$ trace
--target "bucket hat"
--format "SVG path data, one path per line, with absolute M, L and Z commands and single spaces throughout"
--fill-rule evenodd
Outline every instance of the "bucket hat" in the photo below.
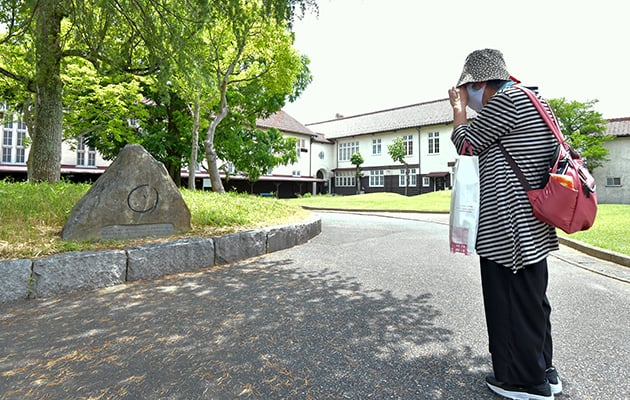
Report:
M 467 56 L 461 75 L 456 86 L 458 87 L 471 82 L 479 82 L 493 80 L 510 80 L 520 82 L 511 76 L 507 70 L 503 55 L 501 51 L 494 49 L 483 49 L 474 51 Z

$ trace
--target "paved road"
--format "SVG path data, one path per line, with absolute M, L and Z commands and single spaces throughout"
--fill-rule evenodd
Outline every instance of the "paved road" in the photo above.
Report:
M 490 369 L 476 258 L 449 254 L 446 241 L 448 227 L 439 219 L 434 222 L 338 213 L 322 213 L 323 232 L 307 244 L 220 268 L 50 299 L 17 302 L 0 306 L 0 399 L 458 399 L 500 399 L 486 389 L 481 381 Z M 563 249 L 550 259 L 550 299 L 552 303 L 557 365 L 566 384 L 562 399 L 630 400 L 630 284 L 578 267 L 587 264 L 611 271 L 621 268 Z

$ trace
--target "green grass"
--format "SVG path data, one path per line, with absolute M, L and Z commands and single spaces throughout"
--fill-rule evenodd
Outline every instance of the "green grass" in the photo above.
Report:
M 411 196 L 405 196 L 393 193 L 373 193 L 360 195 L 344 196 L 338 196 L 324 195 L 285 200 L 291 203 L 309 207 L 336 209 L 361 210 L 392 210 L 444 212 L 448 212 L 450 207 L 450 191 L 439 191 L 421 195 Z
M 563 232 L 559 231 L 562 236 L 568 237 L 591 245 L 597 247 L 610 250 L 630 256 L 630 205 L 614 204 L 599 204 L 598 211 L 593 227 L 589 230 L 568 235 Z
M 308 196 L 296 199 L 281 200 L 233 193 L 220 194 L 182 189 L 182 195 L 191 212 L 192 230 L 181 237 L 210 237 L 243 230 L 288 223 L 305 219 L 309 213 L 300 206 L 319 208 L 356 210 L 448 212 L 450 204 L 450 191 L 442 191 L 408 197 L 391 193 L 379 193 L 349 196 Z M 12 183 L 0 180 L 0 260 L 5 259 L 41 257 L 67 251 L 123 248 L 134 244 L 174 239 L 173 238 L 143 239 L 132 241 L 61 241 L 60 233 L 73 207 L 89 189 L 90 185 L 64 182 L 57 184 Z M 559 233 L 594 246 L 630 255 L 630 205 L 599 205 L 598 215 L 594 225 L 590 230 L 569 235 Z
M 407 197 L 391 193 L 380 193 L 346 196 L 333 196 L 325 195 L 286 200 L 288 203 L 317 208 L 360 210 L 404 210 L 427 211 L 449 211 L 450 205 L 450 191 L 441 191 L 420 195 Z M 630 205 L 610 204 L 599 204 L 598 213 L 593 227 L 587 231 L 579 232 L 568 235 L 558 229 L 558 233 L 562 236 L 577 240 L 597 247 L 628 255 L 630 255 Z
M 15 183 L 0 180 L 0 260 L 7 259 L 40 257 L 67 251 L 109 249 L 122 248 L 130 245 L 152 241 L 170 240 L 174 238 L 142 239 L 130 241 L 61 241 L 60 233 L 73 207 L 85 194 L 91 185 L 64 182 L 54 185 L 43 183 L 36 184 L 23 182 Z M 182 189 L 182 195 L 191 212 L 192 231 L 177 237 L 210 237 L 243 230 L 293 222 L 305 219 L 309 213 L 298 205 L 294 205 L 272 198 L 266 198 L 232 193 L 220 194 Z

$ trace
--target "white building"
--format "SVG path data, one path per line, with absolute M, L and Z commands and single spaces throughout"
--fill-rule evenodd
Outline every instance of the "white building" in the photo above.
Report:
M 601 167 L 595 169 L 592 173 L 597 185 L 597 194 L 599 203 L 624 204 L 630 204 L 630 186 L 625 186 L 628 182 L 630 175 L 630 118 L 609 119 L 606 134 L 614 135 L 615 139 L 606 143 L 605 147 L 609 150 L 608 159 Z
M 311 130 L 322 135 L 333 142 L 335 159 L 329 168 L 334 176 L 331 192 L 339 194 L 356 194 L 356 167 L 349 162 L 352 153 L 359 152 L 365 161 L 360 165 L 363 175 L 360 186 L 363 192 L 393 192 L 404 194 L 406 186 L 405 168 L 402 163 L 394 162 L 388 152 L 388 147 L 398 137 L 402 138 L 406 151 L 406 161 L 409 171 L 408 196 L 449 188 L 452 181 L 452 173 L 456 152 L 450 140 L 452 128 L 452 109 L 446 99 L 412 105 L 305 125 Z
M 223 182 L 226 190 L 277 196 L 287 198 L 305 194 L 332 193 L 346 195 L 356 194 L 355 166 L 351 164 L 350 157 L 355 152 L 360 152 L 364 159 L 360 187 L 362 192 L 391 192 L 414 195 L 450 188 L 456 152 L 450 140 L 452 128 L 452 110 L 447 99 L 439 100 L 304 125 L 283 111 L 257 121 L 257 126 L 263 129 L 272 127 L 297 140 L 298 161 L 293 164 L 274 168 L 254 183 L 235 171 Z M 608 133 L 615 135 L 615 139 L 606 145 L 610 152 L 608 161 L 594 171 L 600 203 L 630 203 L 630 187 L 623 186 L 630 175 L 630 118 L 608 120 Z M 111 162 L 102 159 L 96 151 L 81 143 L 63 142 L 61 173 L 65 178 L 77 181 L 92 181 L 98 178 Z M 0 179 L 10 176 L 16 179 L 26 179 L 26 161 L 28 157 L 28 147 L 24 145 L 27 134 L 26 126 L 19 121 L 6 123 L 3 128 L 2 155 L 0 162 Z M 388 148 L 398 136 L 402 138 L 407 150 L 406 160 L 409 168 L 409 182 L 406 188 L 404 165 L 393 161 L 388 152 Z M 197 174 L 197 187 L 209 188 L 207 173 L 202 168 Z M 182 170 L 183 182 L 188 178 L 188 170 Z

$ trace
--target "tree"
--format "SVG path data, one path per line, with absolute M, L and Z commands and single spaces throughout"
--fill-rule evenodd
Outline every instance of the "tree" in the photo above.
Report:
M 64 72 L 61 77 L 64 85 L 64 110 L 63 123 L 65 139 L 84 140 L 89 146 L 97 149 L 104 159 L 113 160 L 125 145 L 131 143 L 144 144 L 137 122 L 149 120 L 151 109 L 144 104 L 144 89 L 152 80 L 148 78 L 142 79 L 125 74 L 121 74 L 106 76 L 99 74 L 91 64 L 81 58 L 66 58 L 63 63 Z
M 241 0 L 215 10 L 215 15 L 205 37 L 210 48 L 210 59 L 206 61 L 212 67 L 218 90 L 218 104 L 213 110 L 204 145 L 208 165 L 208 169 L 213 191 L 225 192 L 219 173 L 219 149 L 215 142 L 219 125 L 231 113 L 238 114 L 237 119 L 248 121 L 251 128 L 255 125 L 255 119 L 260 116 L 267 116 L 281 108 L 288 97 L 303 89 L 304 76 L 308 76 L 305 58 L 300 56 L 292 47 L 293 37 L 287 29 L 284 22 L 260 17 L 265 8 L 262 2 Z M 251 148 L 241 150 L 241 157 L 251 154 Z M 236 131 L 227 129 L 224 134 Z
M 351 155 L 350 162 L 355 166 L 356 194 L 360 194 L 361 192 L 361 179 L 362 175 L 360 165 L 363 164 L 364 160 L 360 152 L 356 152 Z
M 601 114 L 593 109 L 598 100 L 593 100 L 583 103 L 576 101 L 568 101 L 564 98 L 550 99 L 549 103 L 555 114 L 567 143 L 571 145 L 575 150 L 579 152 L 588 168 L 591 171 L 602 165 L 603 161 L 607 160 L 608 149 L 603 146 L 606 142 L 613 139 L 614 135 L 606 135 L 606 120 L 603 119 Z
M 0 25 L 6 27 L 0 37 L 0 51 L 20 45 L 24 50 L 24 59 L 31 65 L 33 73 L 24 74 L 5 61 L 0 64 L 0 74 L 11 79 L 23 90 L 34 94 L 32 110 L 23 110 L 32 114 L 32 124 L 29 131 L 32 141 L 27 164 L 29 180 L 55 183 L 60 180 L 63 106 L 62 98 L 63 84 L 61 77 L 61 64 L 66 57 L 81 57 L 91 62 L 97 69 L 150 73 L 157 70 L 158 63 L 165 55 L 163 43 L 170 43 L 167 33 L 179 19 L 174 14 L 177 9 L 173 0 L 170 13 L 160 13 L 167 1 L 160 4 L 147 0 L 126 2 L 122 1 L 112 2 L 97 0 L 88 1 L 82 0 L 0 0 Z M 181 31 L 176 28 L 171 37 L 177 38 Z
M 406 161 L 406 148 L 402 138 L 397 136 L 392 144 L 388 145 L 388 152 L 393 161 L 402 163 L 404 165 L 405 173 L 405 197 L 408 193 L 409 177 L 409 171 L 408 164 Z
M 29 181 L 59 182 L 60 177 L 63 105 L 62 100 L 63 87 L 60 64 L 65 57 L 80 57 L 89 61 L 100 73 L 125 72 L 140 75 L 149 75 L 160 71 L 165 61 L 187 50 L 189 41 L 194 39 L 201 22 L 206 22 L 212 11 L 220 7 L 224 10 L 237 9 L 241 0 L 215 0 L 209 1 L 181 0 L 0 0 L 0 51 L 4 53 L 7 47 L 23 46 L 25 61 L 32 66 L 26 72 L 15 69 L 11 63 L 0 59 L 0 74 L 10 79 L 23 90 L 32 94 L 33 101 L 24 102 L 30 107 L 22 111 L 33 116 L 29 131 L 32 139 L 28 163 Z M 304 13 L 307 8 L 317 8 L 313 0 L 263 0 L 264 15 L 290 23 L 299 9 Z

